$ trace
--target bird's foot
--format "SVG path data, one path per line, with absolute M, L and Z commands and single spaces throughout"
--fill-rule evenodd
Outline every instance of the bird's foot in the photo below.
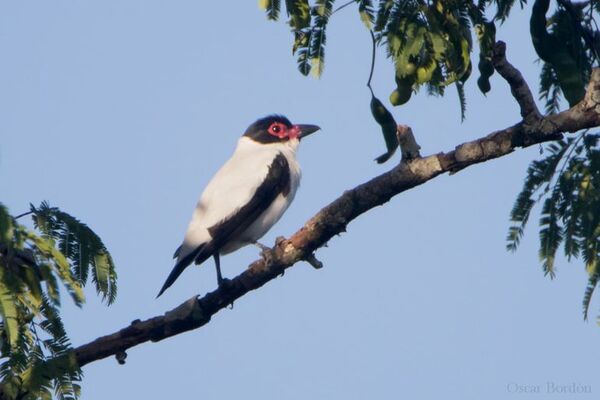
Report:
M 275 241 L 275 245 L 278 246 L 280 246 L 283 242 L 287 240 L 284 236 L 278 236 Z
M 219 290 L 227 291 L 232 288 L 233 284 L 232 280 L 231 280 L 227 278 L 223 278 L 221 277 L 218 281 L 218 286 Z M 234 305 L 233 301 L 228 305 L 230 309 L 233 309 Z
M 218 281 L 220 287 L 222 286 L 227 287 L 231 286 L 231 279 L 227 278 L 220 277 Z
M 267 265 L 271 264 L 272 261 L 274 257 L 273 251 L 269 248 L 268 248 L 261 250 L 261 256 Z
M 271 249 L 271 248 L 257 241 L 256 240 L 253 244 L 260 248 L 262 252 L 270 251 Z
M 273 250 L 269 247 L 262 244 L 258 242 L 254 242 L 255 245 L 261 249 L 260 255 L 262 257 L 266 264 L 270 264 L 273 258 Z
M 126 361 L 127 355 L 127 353 L 123 350 L 119 351 L 115 354 L 115 357 L 117 361 L 120 365 L 124 365 Z
M 226 278 L 221 278 L 219 279 L 218 280 L 218 285 L 219 289 L 223 289 L 226 290 L 232 287 L 232 282 L 230 279 Z

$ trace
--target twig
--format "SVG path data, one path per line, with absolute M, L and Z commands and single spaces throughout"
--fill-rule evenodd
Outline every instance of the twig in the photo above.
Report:
M 305 261 L 309 263 L 314 269 L 319 269 L 323 268 L 323 263 L 315 257 L 314 253 L 310 253 L 305 259 Z
M 541 115 L 537 108 L 532 94 L 527 84 L 522 75 L 506 58 L 506 44 L 501 41 L 497 41 L 494 47 L 492 60 L 494 67 L 499 73 L 510 85 L 512 95 L 520 106 L 520 112 L 524 121 L 529 122 L 530 119 L 539 120 Z
M 32 211 L 27 211 L 29 212 L 25 212 L 16 216 L 16 217 L 13 218 L 18 219 L 31 214 L 34 212 Z
M 351 0 L 346 3 L 340 6 L 333 11 L 331 15 L 332 15 L 337 12 L 350 5 L 353 3 L 356 3 L 356 0 Z
M 371 65 L 369 77 L 367 83 L 367 87 L 368 87 L 370 91 L 372 96 L 374 97 L 374 94 L 371 86 L 371 82 L 374 71 L 375 60 L 376 56 L 376 40 L 374 34 L 372 30 L 369 30 L 372 40 L 372 52 Z
M 567 166 L 570 159 L 578 144 L 589 131 L 589 129 L 586 129 L 581 132 L 577 138 L 571 145 L 571 147 L 568 152 L 564 158 L 564 160 L 560 170 L 558 174 L 558 177 L 562 176 L 563 173 Z M 550 182 L 554 177 L 555 174 L 556 176 L 556 169 L 548 180 L 548 187 L 550 186 Z

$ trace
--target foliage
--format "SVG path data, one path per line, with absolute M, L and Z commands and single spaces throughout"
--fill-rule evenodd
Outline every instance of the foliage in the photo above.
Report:
M 472 45 L 471 28 L 475 25 L 481 50 L 479 65 L 480 77 L 477 83 L 484 93 L 490 90 L 489 78 L 493 72 L 491 61 L 492 44 L 495 40 L 495 27 L 493 22 L 486 19 L 484 13 L 487 2 L 474 3 L 469 1 L 381 0 L 376 3 L 370 0 L 356 0 L 345 3 L 334 10 L 334 0 L 296 0 L 286 2 L 288 21 L 294 35 L 293 52 L 297 57 L 299 71 L 306 76 L 310 73 L 319 78 L 324 69 L 327 24 L 334 13 L 348 6 L 356 6 L 361 22 L 371 33 L 376 45 L 385 47 L 387 55 L 395 65 L 395 87 L 388 98 L 392 105 L 399 106 L 409 101 L 413 92 L 424 86 L 430 94 L 443 95 L 447 86 L 456 84 L 463 120 L 466 112 L 466 99 L 463 87 L 473 70 L 471 59 Z M 278 20 L 280 3 L 272 1 L 262 1 L 258 4 L 265 9 L 268 19 Z M 500 1 L 498 5 L 497 19 L 505 20 L 514 1 Z M 378 157 L 377 162 L 384 162 L 391 157 L 391 135 L 383 129 L 387 150 L 386 156 Z M 380 101 L 378 108 L 386 109 Z
M 515 0 L 453 0 L 449 1 L 403 0 L 380 0 L 376 3 L 370 0 L 356 0 L 345 3 L 333 11 L 333 1 L 288 0 L 285 5 L 294 37 L 293 52 L 297 55 L 300 72 L 306 75 L 312 71 L 316 77 L 323 73 L 327 25 L 332 14 L 354 4 L 365 27 L 375 33 L 378 45 L 384 46 L 395 67 L 396 88 L 389 98 L 393 105 L 404 104 L 410 97 L 410 93 L 425 85 L 429 94 L 443 95 L 447 86 L 455 84 L 458 91 L 463 119 L 466 106 L 463 87 L 473 70 L 471 56 L 473 48 L 471 31 L 475 32 L 479 48 L 477 85 L 484 94 L 491 90 L 490 77 L 494 71 L 491 61 L 492 46 L 495 41 L 496 24 L 505 22 L 515 4 Z M 600 40 L 594 16 L 598 11 L 598 2 L 571 3 L 567 0 L 558 0 L 558 7 L 550 17 L 545 18 L 550 6 L 550 0 L 535 0 L 533 6 L 530 27 L 534 47 L 543 63 L 541 77 L 541 94 L 549 111 L 557 111 L 558 98 L 562 93 L 572 106 L 581 99 L 592 65 L 596 63 L 600 47 Z M 260 6 L 265 9 L 269 19 L 278 20 L 280 1 L 261 1 Z M 526 2 L 521 0 L 517 3 L 522 8 Z M 486 15 L 494 15 L 490 20 Z
M 508 19 L 516 0 L 430 0 L 381 0 L 377 2 L 358 0 L 348 1 L 333 10 L 333 1 L 305 1 L 286 1 L 290 25 L 295 37 L 293 49 L 298 58 L 299 71 L 306 75 L 312 70 L 319 77 L 323 70 L 326 25 L 332 15 L 347 7 L 355 7 L 363 24 L 371 33 L 375 45 L 383 47 L 395 66 L 395 87 L 390 96 L 390 103 L 395 106 L 408 103 L 413 92 L 425 85 L 429 94 L 443 95 L 447 86 L 456 84 L 463 120 L 466 108 L 464 85 L 471 75 L 473 46 L 471 32 L 475 32 L 479 50 L 477 86 L 484 95 L 491 90 L 490 78 L 494 72 L 492 56 L 497 26 Z M 512 225 L 508 237 L 508 248 L 516 251 L 534 206 L 542 202 L 540 222 L 540 257 L 545 274 L 554 277 L 556 252 L 562 244 L 567 260 L 580 257 L 584 260 L 589 277 L 584 297 L 584 314 L 587 319 L 591 297 L 600 278 L 598 263 L 600 248 L 600 165 L 597 135 L 583 133 L 576 139 L 567 139 L 547 146 L 545 159 L 533 162 L 529 168 L 523 189 L 517 198 L 511 214 Z M 600 33 L 594 17 L 600 10 L 600 1 L 571 2 L 567 0 L 557 0 L 552 14 L 550 0 L 534 0 L 531 10 L 530 26 L 531 40 L 541 61 L 540 78 L 540 99 L 544 101 L 547 114 L 559 112 L 563 97 L 572 107 L 583 98 L 592 68 L 598 65 L 600 50 Z M 371 110 L 374 118 L 381 128 L 389 152 L 376 159 L 382 163 L 390 158 L 396 146 L 393 116 L 371 91 Z M 262 2 L 269 18 L 277 19 L 276 2 Z M 519 0 L 518 4 L 522 9 L 526 1 Z
M 582 257 L 589 277 L 583 300 L 584 319 L 588 317 L 589 305 L 600 276 L 598 265 L 600 230 L 600 172 L 598 135 L 584 132 L 575 139 L 571 138 L 546 146 L 547 156 L 543 159 L 532 163 L 528 170 L 523 189 L 517 198 L 511 214 L 511 219 L 515 224 L 509 230 L 508 249 L 516 250 L 534 204 L 542 203 L 540 226 L 540 257 L 545 274 L 554 277 L 556 253 L 561 245 L 567 260 Z M 593 67 L 598 66 L 600 42 L 600 37 L 594 17 L 598 10 L 598 2 L 571 3 L 565 0 L 557 0 L 558 6 L 550 17 L 546 18 L 550 5 L 549 0 L 536 0 L 533 5 L 530 26 L 533 45 L 542 62 L 540 77 L 540 99 L 544 100 L 546 112 L 550 114 L 560 111 L 562 95 L 571 107 L 581 101 Z
M 514 251 L 518 246 L 533 207 L 538 203 L 542 204 L 539 226 L 540 243 L 539 254 L 545 274 L 554 277 L 556 273 L 555 261 L 557 252 L 561 245 L 567 260 L 582 257 L 589 277 L 583 300 L 584 317 L 587 318 L 590 301 L 600 277 L 600 149 L 599 143 L 600 134 L 587 134 L 583 132 L 576 138 L 571 138 L 547 145 L 548 156 L 531 164 L 522 190 L 517 198 L 511 213 L 511 219 L 514 224 L 509 230 L 507 248 Z
M 333 11 L 333 0 L 317 0 L 309 4 L 308 0 L 286 2 L 286 7 L 294 37 L 293 51 L 297 55 L 300 72 L 306 75 L 312 71 L 315 76 L 320 76 L 323 72 L 326 38 L 326 28 L 332 14 L 339 10 L 355 3 L 359 17 L 366 28 L 373 31 L 377 39 L 377 44 L 385 47 L 395 66 L 396 91 L 402 94 L 401 98 L 409 97 L 405 94 L 425 84 L 431 93 L 444 94 L 444 87 L 457 82 L 460 92 L 472 69 L 470 56 L 472 49 L 471 27 L 480 24 L 491 24 L 484 16 L 486 2 L 478 4 L 468 1 L 443 1 L 407 0 L 403 1 L 381 0 L 376 3 L 370 0 L 357 0 L 346 3 Z M 261 4 L 270 19 L 277 19 L 279 3 L 262 1 Z M 497 18 L 505 18 L 513 3 L 502 1 L 502 12 Z M 391 95 L 398 99 L 398 94 Z M 394 105 L 402 104 L 392 101 Z
M 582 99 L 585 92 L 585 85 L 589 79 L 591 71 L 593 65 L 598 63 L 598 52 L 600 44 L 594 14 L 593 2 L 574 3 L 564 0 L 558 0 L 559 6 L 550 18 L 546 19 L 550 4 L 549 0 L 536 0 L 533 6 L 530 24 L 530 30 L 534 47 L 543 64 L 542 71 L 540 77 L 541 97 L 546 100 L 546 110 L 551 113 L 558 112 L 559 97 L 561 92 L 572 107 Z
M 109 305 L 116 297 L 116 275 L 113 262 L 103 243 L 93 231 L 75 218 L 44 202 L 37 208 L 32 205 L 29 212 L 19 217 L 31 214 L 35 231 L 21 224 L 0 203 L 0 347 L 2 390 L 9 398 L 51 399 L 53 390 L 58 399 L 78 398 L 81 373 L 70 350 L 70 343 L 60 317 L 59 281 L 68 293 L 75 304 L 80 307 L 85 301 L 82 288 L 90 274 L 98 292 Z

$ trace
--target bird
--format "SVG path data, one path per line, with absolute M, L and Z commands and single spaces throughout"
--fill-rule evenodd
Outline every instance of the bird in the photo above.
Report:
M 273 114 L 257 120 L 249 126 L 239 140 L 231 158 L 223 165 L 205 187 L 195 208 L 182 243 L 174 253 L 175 265 L 158 293 L 157 298 L 176 281 L 186 267 L 193 263 L 200 264 L 213 256 L 214 259 L 219 287 L 224 283 L 220 267 L 220 256 L 233 252 L 246 245 L 255 244 L 264 248 L 258 241 L 280 218 L 288 208 L 294 198 L 300 182 L 301 172 L 296 154 L 300 141 L 321 128 L 317 125 L 307 124 L 293 124 L 285 116 Z

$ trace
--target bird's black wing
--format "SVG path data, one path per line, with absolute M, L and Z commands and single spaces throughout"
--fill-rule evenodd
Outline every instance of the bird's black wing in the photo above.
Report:
M 290 193 L 291 185 L 291 178 L 288 161 L 280 152 L 273 161 L 263 182 L 257 189 L 249 202 L 234 213 L 208 229 L 212 239 L 209 243 L 203 244 L 177 263 L 167 278 L 157 297 L 173 284 L 187 266 L 194 262 L 200 264 L 214 254 L 233 237 L 243 232 L 269 207 L 279 194 L 286 196 Z M 177 248 L 174 257 L 178 256 L 180 248 Z
M 290 193 L 291 185 L 291 178 L 289 164 L 286 158 L 283 154 L 279 153 L 270 165 L 269 170 L 264 180 L 256 190 L 250 201 L 230 216 L 222 220 L 208 229 L 215 249 L 219 249 L 227 243 L 230 239 L 243 232 L 271 205 L 278 195 L 286 196 Z

